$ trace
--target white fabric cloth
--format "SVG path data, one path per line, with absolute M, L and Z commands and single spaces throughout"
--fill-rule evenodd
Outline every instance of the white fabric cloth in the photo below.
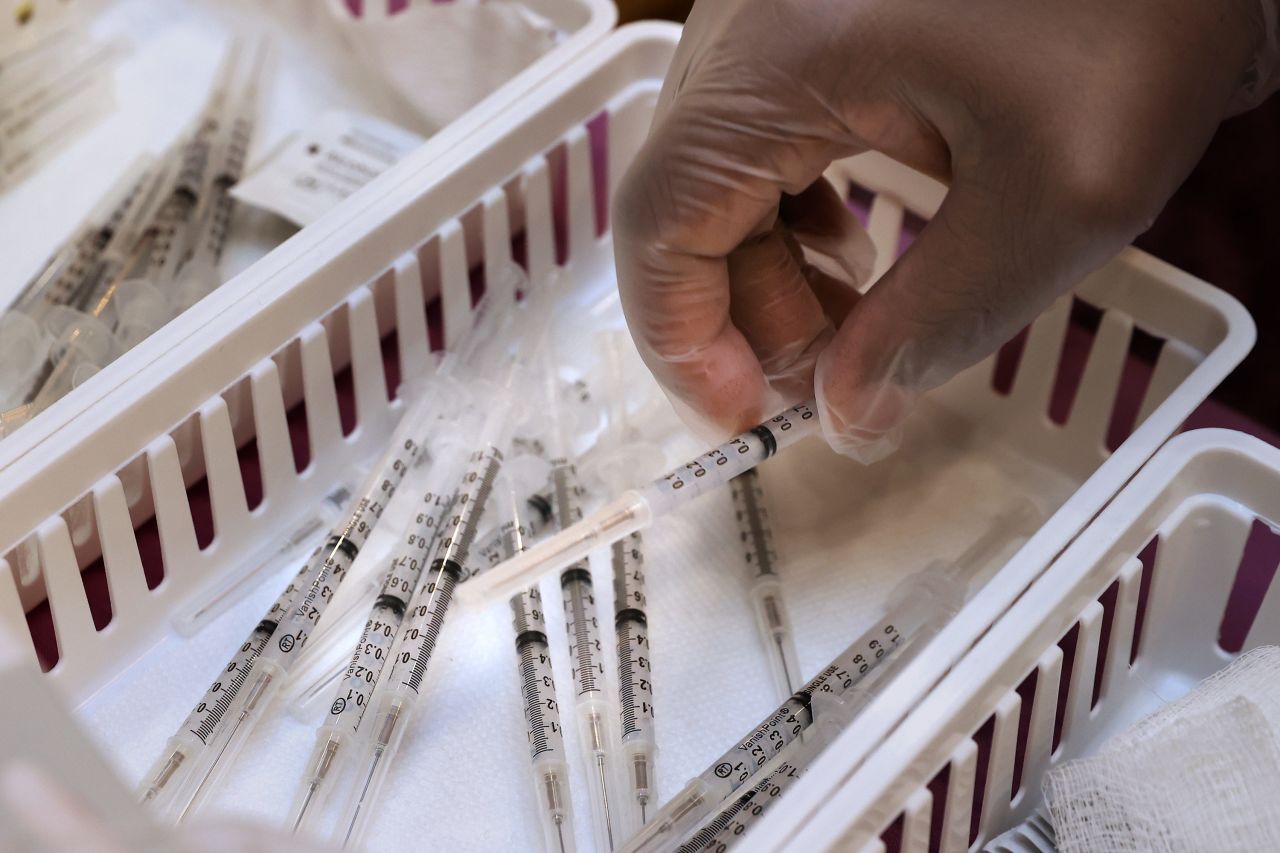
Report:
M 1061 851 L 1086 853 L 1205 853 L 1280 849 L 1280 647 L 1264 647 L 1250 652 L 1181 699 L 1166 706 L 1106 743 L 1096 755 L 1063 764 L 1046 775 L 1044 789 Z

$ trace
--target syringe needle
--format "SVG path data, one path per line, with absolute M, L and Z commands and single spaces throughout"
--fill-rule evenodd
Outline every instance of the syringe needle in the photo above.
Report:
M 784 683 L 788 690 L 794 690 L 792 674 L 787 662 L 787 652 L 784 641 L 781 636 L 776 636 L 775 642 L 779 660 L 781 664 Z
M 297 833 L 304 820 L 318 787 L 318 783 L 312 782 L 307 785 L 304 799 L 296 817 L 292 824 L 291 829 L 291 833 Z
M 592 514 L 468 583 L 459 593 L 464 602 L 481 605 L 503 599 L 539 581 L 543 577 L 581 561 L 594 550 L 650 525 L 655 517 L 663 516 L 691 499 L 712 491 L 806 436 L 814 434 L 819 428 L 815 401 L 809 401 L 790 408 L 712 450 L 672 470 L 642 488 L 627 491 Z
M 385 746 L 381 745 L 375 749 L 369 769 L 362 786 L 341 845 L 345 848 L 350 843 L 352 835 L 358 823 L 359 818 L 373 781 L 375 777 L 384 752 Z
M 613 850 L 614 843 L 608 791 L 607 767 L 602 746 L 596 757 L 596 764 L 599 788 L 603 793 L 602 798 L 604 822 L 607 831 L 608 849 Z

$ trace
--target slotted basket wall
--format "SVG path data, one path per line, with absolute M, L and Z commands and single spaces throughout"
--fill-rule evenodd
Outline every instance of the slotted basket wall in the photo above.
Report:
M 1244 651 L 1280 642 L 1280 584 L 1275 582 L 1280 537 L 1280 451 L 1250 436 L 1224 430 L 1197 430 L 1172 440 L 947 676 L 868 761 L 820 806 L 807 813 L 808 828 L 786 844 L 789 849 L 839 848 L 867 851 L 960 851 L 977 849 L 1041 805 L 1039 781 L 1047 767 L 1085 755 L 1144 715 L 1180 696 Z

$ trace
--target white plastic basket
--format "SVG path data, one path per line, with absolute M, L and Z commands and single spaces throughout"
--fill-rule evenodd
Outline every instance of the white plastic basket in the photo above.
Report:
M 31 540 L 39 557 L 14 577 L 0 572 L 0 613 L 14 624 L 47 592 L 60 658 L 48 675 L 77 703 L 122 674 L 113 691 L 139 674 L 128 667 L 171 634 L 170 620 L 207 597 L 222 579 L 384 440 L 400 404 L 388 401 L 383 352 L 394 353 L 403 374 L 426 362 L 429 344 L 423 306 L 439 294 L 446 341 L 469 326 L 470 267 L 499 268 L 512 258 L 512 234 L 519 232 L 535 283 L 561 258 L 587 298 L 613 288 L 611 242 L 597 215 L 642 141 L 680 30 L 665 24 L 624 27 L 460 144 L 424 149 L 105 371 L 97 394 L 78 397 L 82 411 L 12 447 L 0 447 L 0 553 Z M 1068 418 L 1061 426 L 1047 415 L 1068 333 L 1071 298 L 1064 298 L 1032 326 L 1009 393 L 993 388 L 993 358 L 942 388 L 918 420 L 946 433 L 939 459 L 954 470 L 975 459 L 999 468 L 1000 479 L 982 483 L 927 470 L 894 482 L 908 461 L 903 455 L 864 474 L 896 495 L 899 532 L 886 555 L 913 564 L 950 553 L 1011 494 L 1031 495 L 1054 514 L 983 591 L 822 759 L 761 829 L 761 848 L 788 839 L 1008 607 L 1243 356 L 1253 342 L 1253 326 L 1242 308 L 1223 293 L 1132 249 L 1081 287 L 1078 296 L 1103 311 Z M 730 679 L 726 661 L 764 663 L 722 632 L 753 624 L 750 604 L 724 595 L 734 576 L 713 570 L 729 540 L 706 527 L 689 562 L 653 576 L 651 621 L 670 638 L 653 649 L 663 785 L 668 794 L 774 705 L 767 680 Z M 830 575 L 830 556 L 857 546 L 859 563 L 874 562 L 862 531 L 837 523 L 822 530 L 796 514 L 820 504 L 846 513 L 847 500 L 889 501 L 875 485 L 853 490 L 829 477 L 852 475 L 819 449 L 795 449 L 791 462 L 765 471 L 771 487 L 807 497 L 775 512 L 780 546 L 799 555 L 825 536 L 823 547 L 789 565 L 788 590 L 807 668 L 826 662 L 861 627 L 898 572 Z M 463 678 L 446 649 L 438 678 L 458 689 L 434 694 L 431 737 L 448 758 L 449 737 L 503 740 L 489 714 L 515 691 L 509 645 L 500 638 L 502 617 L 472 616 Z M 879 158 L 863 157 L 839 166 L 834 176 L 876 192 L 874 230 L 896 242 L 895 209 L 928 216 L 942 188 Z M 468 803 L 488 830 L 532 820 L 517 745 L 497 772 L 513 779 L 505 789 L 476 762 L 448 765 L 450 785 L 486 788 L 491 804 Z M 1131 433 L 1114 453 L 1105 446 L 1135 327 L 1163 341 Z M 140 772 L 168 731 L 161 731 L 176 707 L 156 713 L 150 729 L 103 732 L 126 776 Z M 109 624 L 96 631 L 78 571 L 102 551 L 113 611 Z M 254 439 L 265 497 L 249 510 L 237 451 Z M 157 522 L 145 538 L 163 554 L 165 580 L 148 590 L 136 526 L 144 527 L 154 508 Z M 310 464 L 296 471 L 285 420 L 304 401 Z M 200 548 L 193 513 L 205 474 L 215 536 Z M 344 436 L 335 380 L 349 365 L 355 426 Z M 185 670 L 218 664 L 219 646 Z M 204 670 L 190 674 L 190 697 L 204 688 Z M 278 806 L 263 793 L 251 801 L 265 813 Z M 592 139 L 605 149 L 604 168 L 592 156 Z
M 802 819 L 807 828 L 784 843 L 762 833 L 757 842 L 790 849 L 886 850 L 880 836 L 896 822 L 894 850 L 972 850 L 1027 816 L 1042 802 L 1039 781 L 1047 767 L 1085 754 L 1160 705 L 1178 698 L 1245 650 L 1280 641 L 1280 585 L 1273 581 L 1275 545 L 1263 543 L 1280 531 L 1280 450 L 1255 438 L 1227 430 L 1199 430 L 1174 438 L 1045 572 L 854 775 Z M 931 784 L 947 768 L 947 783 Z M 1022 768 L 1015 788 L 1014 765 Z
M 341 0 L 319 3 L 278 4 L 271 9 L 252 2 L 170 4 L 131 0 L 89 5 L 37 0 L 29 4 L 32 20 L 47 24 L 50 19 L 79 13 L 99 35 L 119 37 L 129 46 L 129 55 L 114 83 L 125 93 L 103 125 L 80 138 L 35 175 L 0 195 L 0 222 L 8 235 L 6 261 L 32 273 L 75 223 L 77 209 L 86 213 L 119 177 L 125 165 L 146 151 L 157 155 L 200 105 L 229 32 L 228 23 L 239 23 L 247 34 L 264 33 L 281 57 L 268 67 L 252 152 L 255 161 L 308 124 L 326 107 L 365 111 L 391 121 L 401 108 L 375 82 L 337 79 L 327 33 L 343 29 L 335 20 L 385 18 L 409 5 L 408 0 L 371 0 L 358 5 L 358 16 Z M 528 91 L 604 37 L 617 23 L 617 10 L 612 0 L 523 0 L 524 7 L 564 35 L 552 48 L 440 129 L 401 162 L 402 170 L 414 171 L 503 114 Z M 93 400 L 107 394 L 133 370 L 127 367 L 105 370 L 0 443 L 0 470 L 83 412 Z M 223 270 L 253 269 L 222 286 L 219 300 L 238 299 L 244 287 L 270 273 L 274 259 L 291 254 L 285 251 L 260 257 L 280 237 L 281 222 L 263 222 L 260 234 L 236 234 Z M 329 234 L 362 205 L 359 192 L 305 230 Z M 9 14 L 0 28 L 0 39 L 20 39 Z

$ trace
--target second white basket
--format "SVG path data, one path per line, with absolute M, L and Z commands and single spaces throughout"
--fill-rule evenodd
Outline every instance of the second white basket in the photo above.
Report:
M 1280 528 L 1280 450 L 1252 437 L 1226 430 L 1198 430 L 1173 439 L 968 653 L 859 770 L 819 797 L 779 803 L 790 815 L 753 839 L 762 849 L 973 850 L 1027 816 L 1041 804 L 1040 780 L 1047 767 L 1084 755 L 1162 704 L 1174 700 L 1247 649 L 1280 642 L 1280 584 L 1273 580 Z M 779 834 L 789 826 L 801 828 L 792 836 Z

